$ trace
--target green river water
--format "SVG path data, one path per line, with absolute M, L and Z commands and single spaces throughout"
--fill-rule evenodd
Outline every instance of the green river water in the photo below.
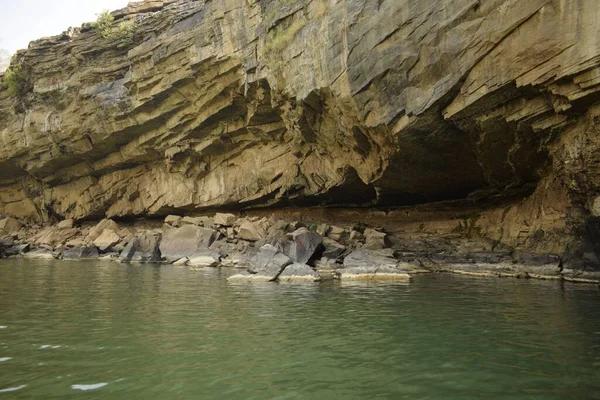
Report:
M 408 284 L 281 284 L 273 283 L 229 284 L 225 278 L 235 272 L 227 269 L 193 270 L 182 268 L 91 262 L 1 260 L 0 265 L 0 398 L 47 399 L 538 399 L 600 399 L 600 291 L 597 286 L 531 280 L 485 279 L 438 274 L 417 276 Z

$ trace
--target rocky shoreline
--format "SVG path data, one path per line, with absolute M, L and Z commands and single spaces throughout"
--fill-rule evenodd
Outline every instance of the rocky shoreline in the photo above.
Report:
M 600 284 L 600 272 L 566 269 L 560 257 L 494 249 L 483 251 L 479 249 L 452 251 L 429 242 L 413 245 L 412 251 L 407 251 L 397 237 L 380 228 L 356 224 L 348 226 L 287 221 L 272 215 L 268 217 L 250 216 L 240 217 L 230 213 L 217 213 L 213 216 L 184 217 L 173 215 L 167 216 L 164 221 L 146 220 L 127 222 L 104 219 L 97 223 L 66 220 L 47 226 L 29 224 L 10 217 L 0 219 L 0 258 L 83 260 L 104 260 L 125 263 L 161 263 L 176 266 L 236 268 L 240 271 L 230 277 L 229 281 L 303 281 L 316 282 L 329 279 L 375 281 L 408 281 L 412 275 L 422 273 L 445 272 L 481 277 L 497 276 L 502 277 L 547 279 Z M 438 238 L 439 243 L 448 239 Z

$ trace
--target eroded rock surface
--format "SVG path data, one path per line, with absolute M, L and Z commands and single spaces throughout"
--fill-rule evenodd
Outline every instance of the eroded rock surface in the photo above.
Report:
M 392 212 L 394 220 L 404 223 L 385 230 L 398 241 L 388 244 L 407 253 L 450 246 L 459 253 L 460 238 L 490 243 L 486 251 L 505 249 L 560 256 L 567 268 L 598 268 L 600 216 L 597 199 L 600 193 L 600 96 L 600 48 L 597 44 L 600 10 L 596 0 L 453 0 L 351 0 L 247 1 L 167 0 L 135 3 L 113 14 L 117 20 L 136 19 L 136 31 L 130 43 L 103 39 L 88 24 L 54 37 L 37 40 L 13 59 L 27 76 L 21 93 L 0 92 L 0 215 L 41 222 L 56 219 L 91 219 L 182 214 L 211 208 L 236 209 L 324 206 L 396 207 L 447 201 L 426 210 L 410 207 Z M 363 234 L 352 227 L 337 233 L 341 221 L 331 221 L 328 237 L 344 244 L 348 236 Z M 240 228 L 246 240 L 262 241 L 267 233 L 250 221 Z M 370 249 L 389 245 L 371 237 Z M 373 217 L 367 211 L 358 221 Z

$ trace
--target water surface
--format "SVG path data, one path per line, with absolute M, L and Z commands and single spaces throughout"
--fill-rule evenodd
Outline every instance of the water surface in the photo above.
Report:
M 528 280 L 470 278 L 451 275 L 419 275 L 408 284 L 345 285 L 338 283 L 308 284 L 230 284 L 224 279 L 235 271 L 214 269 L 200 272 L 179 268 L 92 262 L 1 260 L 0 265 L 0 398 L 191 399 L 403 399 L 600 399 L 600 292 L 597 286 Z

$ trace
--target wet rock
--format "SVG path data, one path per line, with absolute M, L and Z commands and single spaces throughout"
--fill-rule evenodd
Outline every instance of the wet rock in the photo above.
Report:
M 376 268 L 381 267 L 392 268 L 396 268 L 399 262 L 394 258 L 381 255 L 373 252 L 362 250 L 355 250 L 345 257 L 343 264 L 345 268 Z
M 321 280 L 321 276 L 317 273 L 309 266 L 305 264 L 300 264 L 296 263 L 294 264 L 288 265 L 278 277 L 279 281 L 287 282 L 302 281 L 316 282 Z
M 560 279 L 561 274 L 561 270 L 558 262 L 551 264 L 527 265 L 511 262 L 501 262 L 499 263 L 467 263 L 447 264 L 443 265 L 443 270 L 455 273 L 474 276 L 488 276 L 515 277 L 528 278 L 526 277 L 549 279 Z
M 186 257 L 184 257 L 178 260 L 171 264 L 174 266 L 187 266 L 189 261 L 190 260 Z
M 117 244 L 121 241 L 121 237 L 117 233 L 111 229 L 104 229 L 100 235 L 93 242 L 94 246 L 96 246 L 100 251 L 104 253 L 109 251 Z
M 407 281 L 410 279 L 410 275 L 405 271 L 393 266 L 388 265 L 386 266 L 367 266 L 345 267 L 336 271 L 338 275 L 339 279 L 346 280 L 376 281 Z
M 62 252 L 62 258 L 65 260 L 76 260 L 95 259 L 99 257 L 98 249 L 95 247 L 76 247 L 67 249 Z
M 30 244 L 17 244 L 19 245 L 15 245 L 8 247 L 3 248 L 5 258 L 6 257 L 10 257 L 19 255 L 28 252 L 30 248 Z
M 386 241 L 387 235 L 386 233 L 380 232 L 373 229 L 367 228 L 364 233 L 365 239 L 365 244 L 364 248 L 368 250 L 375 250 L 387 248 L 388 246 Z
M 155 232 L 147 232 L 132 239 L 121 253 L 119 257 L 119 261 L 124 262 L 161 262 L 161 254 L 159 246 L 163 234 Z
M 312 232 L 305 228 L 300 228 L 288 235 L 291 239 L 291 241 L 287 255 L 290 256 L 295 263 L 304 264 L 308 262 L 313 256 L 321 244 L 323 240 L 321 236 L 314 232 Z
M 57 255 L 53 252 L 51 250 L 45 249 L 38 249 L 31 251 L 24 254 L 23 255 L 24 258 L 31 259 L 56 259 Z
M 221 259 L 221 255 L 219 253 L 206 249 L 202 250 L 197 251 L 189 257 L 188 265 L 192 266 L 203 267 L 215 267 L 219 265 Z
M 216 235 L 216 231 L 208 228 L 199 227 L 194 225 L 184 225 L 179 228 L 168 228 L 163 230 L 162 240 L 160 244 L 160 250 L 163 257 L 168 261 L 174 261 L 183 257 L 190 257 L 200 249 L 207 249 L 214 242 Z
M 220 226 L 227 227 L 229 227 L 233 226 L 237 219 L 237 218 L 234 214 L 226 213 L 217 213 L 214 217 L 214 224 Z
M 240 225 L 238 229 L 238 238 L 249 241 L 254 242 L 265 239 L 266 234 L 264 230 L 254 223 L 247 220 L 243 220 Z
M 174 215 L 170 215 L 165 218 L 164 223 L 174 227 L 180 227 L 182 223 L 182 217 L 180 216 Z
M 332 239 L 327 237 L 323 238 L 323 248 L 322 257 L 330 259 L 336 259 L 342 255 L 346 251 L 346 247 Z

